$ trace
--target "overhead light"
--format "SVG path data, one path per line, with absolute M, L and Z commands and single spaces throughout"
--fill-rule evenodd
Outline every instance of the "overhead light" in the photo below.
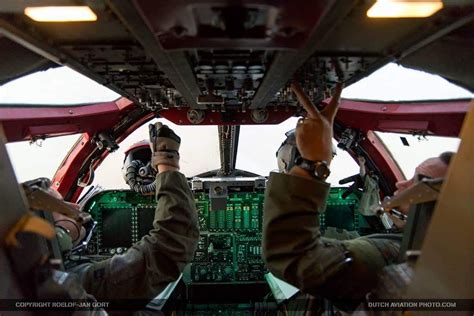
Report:
M 35 21 L 42 22 L 75 22 L 92 21 L 96 21 L 97 17 L 95 13 L 87 6 L 45 6 L 41 7 L 26 7 L 23 13 Z
M 429 17 L 438 11 L 443 8 L 443 2 L 440 0 L 426 0 L 422 1 L 414 0 L 377 0 L 375 4 L 367 11 L 367 16 L 371 18 L 418 18 Z

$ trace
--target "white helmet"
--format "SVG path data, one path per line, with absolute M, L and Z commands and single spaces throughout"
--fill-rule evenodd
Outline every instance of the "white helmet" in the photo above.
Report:
M 286 138 L 279 148 L 276 153 L 278 168 L 280 172 L 284 173 L 288 173 L 294 165 L 295 159 L 299 157 L 300 153 L 297 147 L 296 141 L 295 128 L 285 133 Z M 336 154 L 336 146 L 332 143 L 332 148 L 333 156 L 337 155 Z

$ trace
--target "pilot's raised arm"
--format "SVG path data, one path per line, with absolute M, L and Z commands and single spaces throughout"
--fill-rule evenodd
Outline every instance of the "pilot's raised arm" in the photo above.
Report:
M 77 267 L 74 272 L 78 273 L 87 292 L 93 295 L 98 299 L 113 299 L 128 298 L 149 299 L 153 298 L 163 290 L 168 283 L 177 279 L 186 264 L 192 260 L 199 236 L 199 232 L 194 199 L 184 175 L 179 172 L 179 152 L 180 138 L 170 129 L 160 123 L 150 126 L 151 145 L 153 154 L 152 161 L 153 166 L 158 172 L 156 179 L 156 195 L 157 205 L 152 230 L 123 255 L 116 255 L 109 259 L 96 263 L 90 263 Z
M 384 266 L 395 262 L 399 251 L 399 242 L 387 239 L 365 238 L 343 241 L 321 237 L 318 214 L 324 209 L 329 191 L 329 184 L 324 181 L 329 174 L 328 169 L 332 156 L 332 125 L 336 113 L 342 88 L 339 84 L 330 103 L 320 113 L 297 84 L 293 84 L 292 87 L 300 102 L 307 110 L 308 116 L 298 121 L 296 132 L 296 142 L 300 157 L 288 173 L 271 173 L 267 186 L 264 207 L 263 256 L 269 270 L 278 277 L 294 285 L 306 293 L 325 297 L 335 302 L 345 303 L 338 306 L 353 307 L 376 285 L 377 274 Z

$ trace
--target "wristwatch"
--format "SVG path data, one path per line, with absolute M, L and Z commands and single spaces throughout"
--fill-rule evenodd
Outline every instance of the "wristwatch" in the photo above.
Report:
M 330 174 L 330 171 L 326 161 L 312 161 L 304 158 L 300 156 L 295 159 L 295 165 L 296 165 L 305 170 L 313 177 L 316 179 L 321 180 L 323 181 L 327 179 Z

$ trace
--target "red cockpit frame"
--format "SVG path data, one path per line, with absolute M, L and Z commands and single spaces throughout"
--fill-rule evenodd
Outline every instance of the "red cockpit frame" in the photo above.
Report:
M 137 128 L 156 116 L 165 118 L 177 124 L 192 124 L 187 117 L 187 110 L 167 109 L 155 113 L 141 108 L 124 97 L 115 101 L 84 105 L 53 107 L 24 106 L 20 107 L 0 107 L 0 115 L 7 140 L 11 142 L 46 137 L 82 133 L 80 138 L 64 159 L 53 178 L 53 187 L 70 201 L 76 201 L 83 189 L 77 183 L 80 172 L 91 159 L 91 155 L 97 147 L 90 141 L 97 133 L 114 131 L 115 140 L 118 144 Z M 470 100 L 453 100 L 414 102 L 376 102 L 349 100 L 342 99 L 336 123 L 343 128 L 352 128 L 360 131 L 367 136 L 359 145 L 368 154 L 392 190 L 396 181 L 403 179 L 403 174 L 388 150 L 373 131 L 390 132 L 457 137 L 468 109 Z M 215 125 L 238 124 L 256 124 L 246 117 L 250 114 L 240 112 L 228 113 L 224 116 L 215 112 L 204 113 L 207 118 L 200 124 Z M 268 111 L 268 119 L 264 124 L 272 124 L 279 123 L 294 115 L 297 111 L 293 108 L 288 110 Z M 108 155 L 108 151 L 104 150 L 93 162 L 92 168 L 96 169 Z M 335 137 L 340 138 L 340 132 L 336 131 Z

